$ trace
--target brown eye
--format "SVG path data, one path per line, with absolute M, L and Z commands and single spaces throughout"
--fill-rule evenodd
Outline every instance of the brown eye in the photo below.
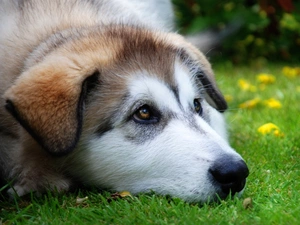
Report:
M 200 115 L 202 115 L 202 110 L 203 112 L 201 104 L 199 99 L 194 99 L 194 108 L 196 112 Z
M 157 112 L 152 109 L 151 109 L 149 105 L 144 105 L 138 109 L 133 115 L 133 120 L 138 123 L 147 124 L 154 123 L 158 122 L 159 118 L 159 116 Z
M 149 111 L 148 107 L 143 107 L 139 109 L 135 115 L 136 116 L 140 119 L 143 120 L 149 120 L 151 115 L 150 114 L 150 109 Z

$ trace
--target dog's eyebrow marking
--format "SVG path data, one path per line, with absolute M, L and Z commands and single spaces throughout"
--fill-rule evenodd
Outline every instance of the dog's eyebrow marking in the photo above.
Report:
M 148 99 L 152 101 L 155 100 L 155 102 L 158 106 L 159 107 L 166 107 L 170 109 L 175 112 L 180 112 L 181 108 L 179 104 L 178 105 L 178 100 L 176 96 L 179 96 L 179 91 L 181 90 L 176 90 L 176 87 L 171 87 L 164 82 L 154 77 L 143 77 L 142 75 L 141 79 L 135 79 L 131 81 L 130 86 L 130 95 L 135 97 L 136 98 L 143 98 L 146 100 Z M 166 102 L 165 99 L 169 99 Z
M 176 86 L 170 87 L 172 86 L 169 87 L 172 92 L 174 93 L 175 99 L 176 99 L 178 104 L 180 107 L 181 109 L 182 107 L 182 106 L 180 102 L 179 91 L 179 90 L 178 86 Z

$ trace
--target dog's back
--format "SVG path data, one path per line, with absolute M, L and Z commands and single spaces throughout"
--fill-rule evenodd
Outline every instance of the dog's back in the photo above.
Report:
M 172 29 L 173 25 L 173 17 L 171 5 L 168 0 L 152 0 L 148 1 L 130 0 L 95 0 L 97 1 L 74 0 L 0 0 L 0 59 L 1 63 L 0 68 L 0 76 L 2 80 L 5 77 L 1 86 L 0 95 L 7 86 L 5 78 L 10 80 L 12 76 L 17 76 L 23 68 L 24 60 L 33 49 L 52 34 L 56 33 L 62 30 L 87 26 L 123 23 L 121 24 L 145 26 L 149 29 L 162 30 L 166 31 Z

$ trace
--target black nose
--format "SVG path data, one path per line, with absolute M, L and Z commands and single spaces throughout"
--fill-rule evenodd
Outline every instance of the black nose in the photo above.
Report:
M 217 181 L 220 185 L 224 193 L 227 194 L 231 193 L 233 196 L 236 192 L 240 192 L 244 187 L 246 183 L 246 178 L 247 178 L 249 174 L 249 170 L 245 162 L 242 160 L 235 161 L 230 158 L 226 157 L 221 158 L 223 159 L 217 160 L 217 161 L 209 170 L 209 171 L 212 175 L 215 181 Z

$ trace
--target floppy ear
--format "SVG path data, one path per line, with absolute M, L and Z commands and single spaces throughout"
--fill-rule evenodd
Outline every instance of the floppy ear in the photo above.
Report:
M 190 68 L 190 70 L 196 71 L 196 76 L 201 82 L 205 90 L 205 98 L 210 105 L 219 111 L 223 112 L 227 109 L 227 105 L 226 101 L 217 86 L 212 69 L 210 64 L 204 55 L 200 51 L 200 50 L 190 43 L 185 40 L 185 38 L 180 35 L 174 34 L 170 34 L 167 39 L 175 46 L 181 60 L 183 62 Z
M 5 94 L 6 104 L 6 108 L 32 136 L 39 144 L 49 152 L 56 155 L 60 155 L 65 154 L 73 150 L 77 143 L 81 134 L 82 124 L 84 98 L 87 84 L 91 78 L 88 78 L 94 73 L 91 71 L 81 71 L 72 61 L 65 58 L 57 58 L 54 60 L 50 60 L 40 63 L 33 67 L 22 73 L 11 88 L 7 90 Z
M 205 90 L 205 98 L 209 104 L 220 112 L 224 112 L 227 108 L 227 103 L 224 97 L 218 87 L 215 80 L 213 71 L 210 64 L 204 55 L 200 51 L 190 44 L 186 44 L 187 49 L 181 49 L 180 54 L 181 60 L 187 64 L 192 70 L 196 70 L 196 76 L 201 82 Z
M 212 77 L 208 72 L 208 74 L 204 72 L 201 70 L 200 69 L 197 73 L 197 76 L 200 80 L 205 90 L 206 96 L 205 94 L 205 99 L 206 99 L 208 103 L 220 112 L 223 112 L 228 108 L 227 103 L 224 97 L 218 88 L 215 81 L 214 77 Z

